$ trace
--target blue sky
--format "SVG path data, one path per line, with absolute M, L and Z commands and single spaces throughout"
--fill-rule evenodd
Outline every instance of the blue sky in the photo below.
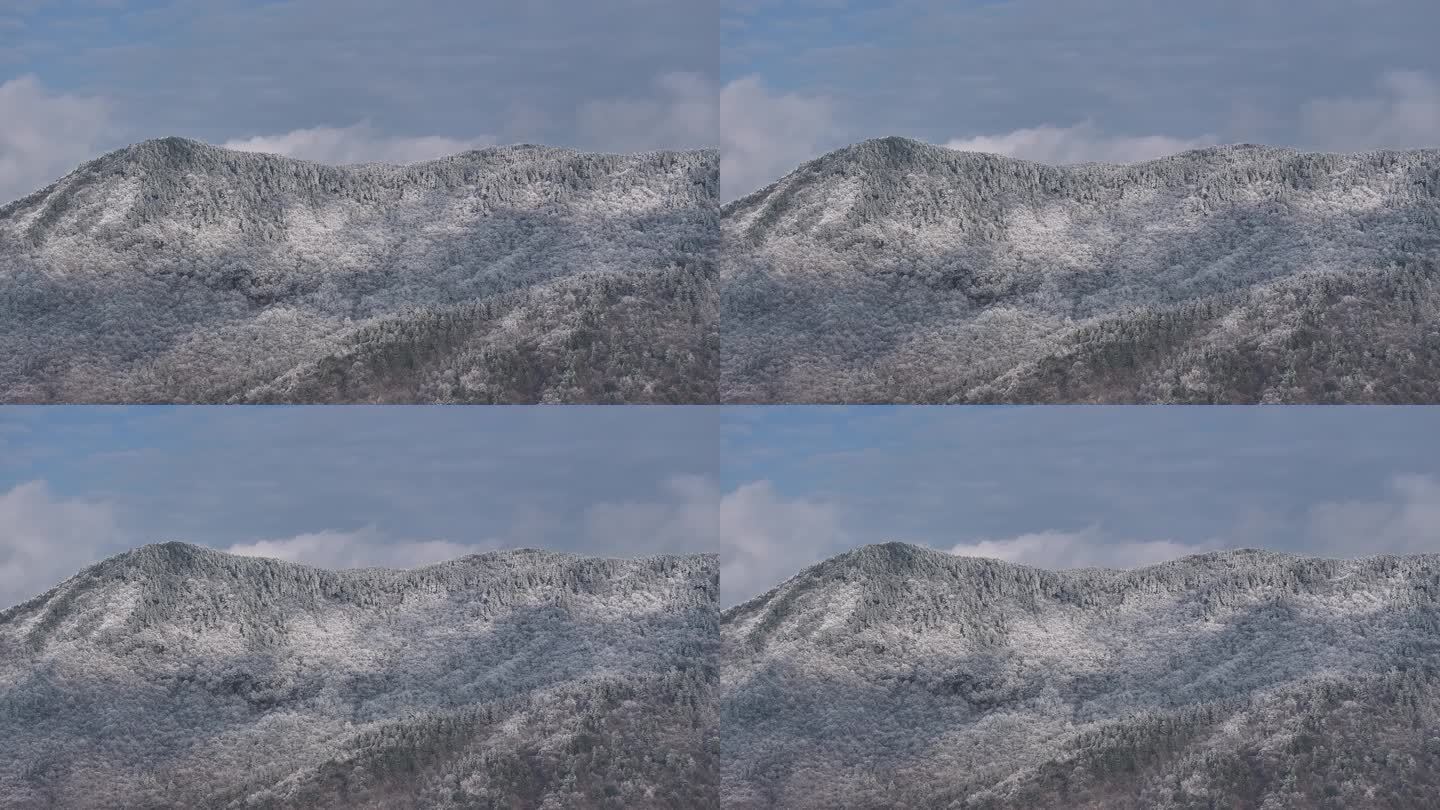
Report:
M 1331 150 L 1440 145 L 1440 50 L 1434 47 L 1433 32 L 1440 29 L 1440 6 L 1428 0 L 1312 0 L 1303 4 L 1238 0 L 1189 3 L 1148 0 L 890 0 L 722 0 L 722 142 L 726 155 L 727 198 L 750 192 L 823 151 L 868 138 L 893 135 L 1052 162 L 1137 160 L 1213 143 L 1252 142 Z
M 668 552 L 720 554 L 723 599 L 728 605 L 764 591 L 815 562 L 862 544 L 896 540 L 1048 567 L 1134 566 L 1217 549 L 1254 547 L 1338 557 L 1375 553 L 1440 552 L 1440 408 L 1288 407 L 485 407 L 139 407 L 12 407 L 0 410 L 0 602 L 18 601 L 43 590 L 86 564 L 135 545 L 180 539 L 234 552 L 279 557 L 330 567 L 421 564 L 489 549 L 530 546 L 615 556 Z
M 40 187 L 91 156 L 132 142 L 173 135 L 333 162 L 376 160 L 407 162 L 491 144 L 529 142 L 605 151 L 716 146 L 717 6 L 709 0 L 532 0 L 523 3 L 423 0 L 17 0 L 0 5 L 0 204 Z
M 761 187 L 805 160 L 849 143 L 886 134 L 1052 162 L 1137 160 L 1220 142 L 1259 142 L 1333 151 L 1440 144 L 1440 50 L 1432 47 L 1440 6 L 1428 0 L 1310 0 L 1306 3 L 1007 0 L 541 0 L 505 4 L 467 0 L 14 0 L 0 8 L 0 199 L 16 198 L 51 181 L 88 157 L 135 140 L 172 135 L 332 162 L 417 160 L 496 143 L 534 142 L 608 151 L 719 146 L 723 153 L 723 194 L 727 200 Z
M 722 448 L 722 583 L 731 602 L 759 593 L 813 562 L 865 543 L 897 540 L 1048 567 L 1099 565 L 1126 567 L 1217 549 L 1249 546 L 1339 558 L 1379 552 L 1440 552 L 1440 408 L 1284 407 L 1052 407 L 1018 408 L 860 406 L 848 408 L 759 408 L 726 410 Z
M 28 598 L 91 562 L 140 544 L 176 540 L 330 566 L 421 564 L 497 548 L 532 546 L 605 556 L 713 551 L 717 520 L 718 412 L 708 408 L 494 407 L 334 407 L 256 408 L 138 406 L 131 408 L 75 407 L 5 408 L 0 417 L 0 604 Z

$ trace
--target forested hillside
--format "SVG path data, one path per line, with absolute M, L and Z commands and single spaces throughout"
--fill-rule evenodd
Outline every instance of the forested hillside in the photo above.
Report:
M 89 162 L 49 187 L 0 209 L 0 401 L 19 402 L 332 402 L 714 402 L 717 367 L 718 155 L 713 151 L 590 154 L 536 146 L 495 147 L 410 166 L 328 166 L 171 138 L 141 143 Z
M 691 808 L 715 805 L 718 787 L 718 564 L 713 556 L 598 559 L 530 550 L 482 554 L 420 569 L 329 571 L 172 543 L 142 547 L 86 569 L 49 592 L 0 614 L 0 808 L 376 808 Z
M 891 808 L 1218 808 L 1433 808 L 1440 802 L 1440 556 L 1378 557 L 1341 562 L 1246 550 L 1206 554 L 1137 570 L 1048 571 L 895 543 L 859 548 L 807 569 L 780 587 L 722 614 L 722 803 L 723 807 L 845 810 Z
M 722 212 L 722 400 L 738 402 L 1436 402 L 1440 392 L 1440 150 L 1321 154 L 1247 145 L 1201 149 L 1146 163 L 1059 167 L 887 138 L 864 142 L 805 164 L 775 184 L 726 206 Z

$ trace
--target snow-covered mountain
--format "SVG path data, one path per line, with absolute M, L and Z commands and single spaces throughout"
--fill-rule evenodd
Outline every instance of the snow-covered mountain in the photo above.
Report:
M 1248 145 L 1209 148 L 1133 165 L 1051 166 L 986 154 L 960 152 L 898 137 L 855 144 L 805 164 L 773 185 L 723 207 L 721 398 L 731 402 L 1440 402 L 1440 150 L 1320 154 Z
M 335 167 L 170 138 L 133 145 L 87 163 L 46 189 L 0 208 L 0 401 L 578 402 L 714 402 L 717 368 L 718 153 L 713 150 L 609 155 L 533 146 L 496 147 L 409 166 L 370 165 Z
M 172 543 L 141 547 L 86 569 L 40 597 L 0 613 L 0 808 L 186 808 L 684 808 L 714 806 L 717 801 L 718 563 L 713 555 L 601 559 L 529 550 L 487 553 L 414 570 L 324 570 Z
M 862 547 L 807 569 L 774 590 L 722 613 L 722 807 L 842 810 L 890 808 L 1154 808 L 1432 808 L 1440 806 L 1440 555 L 1336 561 L 1249 550 L 1212 553 L 1130 571 L 1092 569 L 1055 572 L 893 543 Z

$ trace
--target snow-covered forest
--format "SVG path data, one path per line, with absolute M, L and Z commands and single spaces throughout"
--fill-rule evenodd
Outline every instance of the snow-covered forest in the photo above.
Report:
M 1440 394 L 1440 150 L 1323 154 L 1247 145 L 1206 148 L 1140 164 L 1053 166 L 886 137 L 861 143 L 808 162 L 780 181 L 722 208 L 721 295 L 721 398 L 736 402 L 1437 402 Z
M 530 146 L 492 148 L 409 166 L 334 167 L 171 139 L 145 142 L 88 162 L 50 187 L 0 209 L 0 402 L 156 402 L 1436 402 L 1440 393 L 1440 150 L 1313 154 L 1256 146 L 1211 147 L 1141 164 L 1056 167 L 886 137 L 830 153 L 721 211 L 715 150 L 609 155 Z
M 722 803 L 723 807 L 845 810 L 914 807 L 1001 808 L 1431 808 L 1440 805 L 1440 556 L 1378 557 L 1340 562 L 1249 550 L 1212 553 L 1130 571 L 1092 569 L 1055 572 L 891 543 L 860 548 L 808 568 L 776 589 L 722 613 Z
M 170 543 L 142 547 L 90 567 L 41 596 L 0 613 L 0 808 L 387 808 L 696 808 L 718 803 L 718 563 L 713 555 L 602 559 L 531 550 L 487 553 L 419 569 L 330 571 Z
M 408 166 L 371 165 L 336 167 L 169 138 L 136 144 L 85 164 L 47 188 L 0 209 L 0 402 L 68 402 L 714 402 L 717 373 L 718 154 L 712 150 L 608 155 L 532 146 L 490 148 Z
M 862 547 L 808 568 L 770 592 L 720 614 L 718 559 L 712 555 L 603 559 L 529 550 L 487 553 L 419 569 L 330 571 L 170 543 L 141 547 L 86 569 L 48 592 L 0 613 L 0 808 L 602 808 L 1037 808 L 1431 808 L 1440 794 L 1440 556 L 1315 559 L 1251 550 L 1210 553 L 1140 569 L 1050 571 L 894 543 Z

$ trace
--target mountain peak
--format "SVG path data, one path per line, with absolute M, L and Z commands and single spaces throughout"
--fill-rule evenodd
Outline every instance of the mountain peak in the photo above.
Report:
M 167 136 L 158 138 L 148 139 L 134 144 L 119 151 L 137 151 L 166 152 L 180 154 L 186 154 L 198 151 L 222 148 L 199 140 L 177 136 Z
M 866 139 L 836 151 L 843 154 L 861 155 L 865 154 L 895 156 L 909 156 L 942 148 L 930 143 L 916 139 L 892 135 Z
M 898 136 L 886 136 L 861 141 L 833 151 L 805 165 L 818 170 L 832 169 L 841 166 L 857 166 L 869 169 L 881 169 L 894 170 L 932 161 L 938 156 L 965 154 L 919 140 Z
M 1340 762 L 1366 762 L 1366 751 L 1407 746 L 1418 762 L 1433 758 L 1433 743 L 1411 729 L 1432 727 L 1440 647 L 1434 640 L 1440 589 L 1440 556 L 1327 560 L 1253 549 L 1214 551 L 1132 570 L 1086 569 L 1053 572 L 987 559 L 955 557 L 908 544 L 884 543 L 851 550 L 722 617 L 727 768 L 724 780 L 741 796 L 783 796 L 786 808 L 986 806 L 991 808 L 1200 806 L 1216 795 L 1246 797 L 1247 806 L 1323 806 L 1277 786 L 1234 777 L 1250 769 L 1312 769 L 1289 784 L 1322 785 Z M 1391 765 L 1408 753 L 1369 768 L 1367 785 L 1408 784 L 1415 778 Z M 1293 739 L 1342 750 L 1316 763 Z M 936 564 L 935 574 L 853 567 Z M 802 751 L 801 759 L 771 769 L 777 751 Z M 1205 794 L 1174 791 L 1187 778 L 1207 786 Z M 1348 805 L 1364 806 L 1366 794 L 1357 790 Z M 864 757 L 856 756 L 855 739 L 867 740 Z
M 885 541 L 883 542 L 863 545 L 832 558 L 830 562 L 857 567 L 909 567 L 939 558 L 952 558 L 949 554 L 926 546 L 898 541 Z
M 117 166 L 175 167 L 189 165 L 198 159 L 206 157 L 212 158 L 219 154 L 233 151 L 197 140 L 175 136 L 170 136 L 141 141 L 109 152 L 92 161 L 90 165 Z
M 76 575 L 46 595 L 0 615 L 0 807 L 231 807 L 384 808 L 407 796 L 426 807 L 491 806 L 495 796 L 524 796 L 528 806 L 656 806 L 634 786 L 662 784 L 644 770 L 676 773 L 660 795 L 679 795 L 673 807 L 714 805 L 706 742 L 717 734 L 714 710 L 703 702 L 713 691 L 719 671 L 711 571 L 704 564 L 652 566 L 526 550 L 489 554 L 490 564 L 439 565 L 411 571 L 351 570 L 339 572 L 226 553 L 187 543 L 165 542 L 130 549 Z M 532 773 L 533 752 L 543 745 L 577 753 L 596 745 L 617 753 L 591 789 L 585 756 L 576 775 L 550 768 L 516 788 L 513 773 Z M 90 757 L 115 735 L 134 741 L 131 750 L 112 756 Z M 453 782 L 455 773 L 474 774 L 464 787 Z M 679 758 L 695 764 L 676 771 Z
M 122 568 L 132 570 L 140 569 L 152 574 L 165 572 L 174 573 L 190 571 L 199 566 L 220 564 L 241 565 L 250 560 L 258 562 L 290 564 L 282 561 L 238 555 L 191 543 L 179 541 L 165 541 L 142 545 L 114 555 L 85 570 L 99 574 L 114 571 Z

